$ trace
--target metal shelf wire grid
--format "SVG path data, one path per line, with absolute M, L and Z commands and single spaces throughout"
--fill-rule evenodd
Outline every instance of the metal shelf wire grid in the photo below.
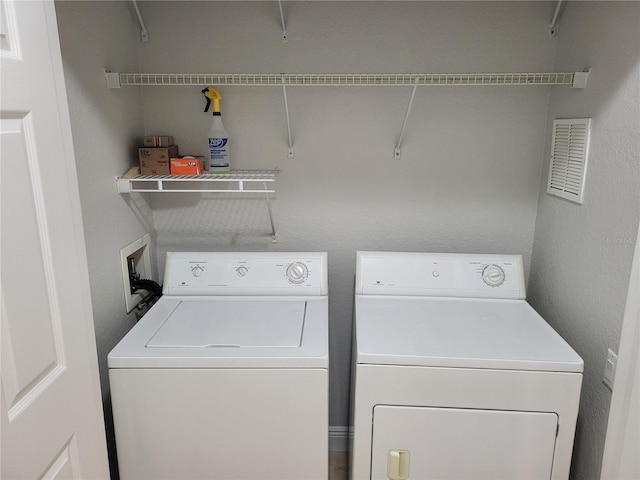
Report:
M 276 170 L 252 170 L 250 171 L 234 171 L 226 173 L 221 173 L 197 175 L 140 175 L 129 178 L 117 177 L 117 187 L 118 193 L 142 192 L 202 192 L 225 193 L 275 193 L 274 183 L 276 175 L 280 172 Z
M 246 86 L 413 86 L 495 86 L 554 85 L 573 85 L 574 73 L 467 73 L 445 74 L 189 74 L 167 73 L 119 73 L 120 85 L 143 86 L 181 86 L 196 85 L 200 86 L 213 85 Z

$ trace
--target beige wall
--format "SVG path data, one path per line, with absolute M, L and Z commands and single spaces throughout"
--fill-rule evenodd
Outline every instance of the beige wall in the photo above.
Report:
M 548 164 L 545 160 L 530 275 L 529 298 L 533 304 L 586 361 L 572 475 L 576 480 L 599 478 L 611 393 L 602 381 L 608 347 L 617 352 L 640 212 L 640 2 L 569 2 L 563 15 L 558 36 L 558 48 L 555 70 L 580 70 L 589 65 L 592 69 L 587 88 L 578 94 L 558 89 L 552 90 L 547 123 L 549 129 L 554 118 L 592 118 L 592 130 L 584 202 L 581 206 L 545 194 Z M 548 134 L 545 155 L 550 151 Z

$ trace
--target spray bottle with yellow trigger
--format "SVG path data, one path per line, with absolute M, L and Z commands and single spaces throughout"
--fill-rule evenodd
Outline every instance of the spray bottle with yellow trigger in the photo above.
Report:
M 220 99 L 222 98 L 218 90 L 214 86 L 210 86 L 201 91 L 207 99 L 207 103 L 204 112 L 207 112 L 213 99 L 213 122 L 208 134 L 205 156 L 205 161 L 209 162 L 209 170 L 211 173 L 220 172 L 227 172 L 230 170 L 229 149 L 229 137 L 223 125 L 220 110 Z

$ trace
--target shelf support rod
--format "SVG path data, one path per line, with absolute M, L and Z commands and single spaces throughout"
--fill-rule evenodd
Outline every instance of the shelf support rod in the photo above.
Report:
M 549 31 L 549 35 L 554 38 L 557 34 L 557 24 L 559 19 L 561 6 L 563 0 L 558 0 L 556 8 L 553 17 L 551 21 Z
M 148 42 L 149 38 L 149 35 L 143 19 L 136 0 L 132 0 L 133 5 L 140 24 L 141 32 L 141 40 L 144 42 Z
M 287 128 L 288 136 L 288 158 L 293 158 L 294 156 L 292 137 L 291 132 L 289 111 L 285 79 L 284 74 L 282 77 L 282 83 L 284 102 L 285 111 Z
M 282 5 L 282 1 L 278 0 L 278 2 L 280 14 L 282 29 L 282 39 L 283 43 L 288 41 L 288 36 L 284 17 Z
M 273 216 L 271 201 L 269 195 L 268 191 L 265 193 L 266 201 L 271 228 L 272 243 L 277 243 L 277 234 L 274 221 Z M 263 182 L 264 190 L 268 190 L 267 186 L 266 182 Z
M 399 160 L 401 157 L 401 147 L 406 126 L 416 91 L 418 85 L 419 79 L 417 76 L 413 87 L 412 92 L 402 125 L 400 135 L 398 141 L 394 150 L 394 159 Z

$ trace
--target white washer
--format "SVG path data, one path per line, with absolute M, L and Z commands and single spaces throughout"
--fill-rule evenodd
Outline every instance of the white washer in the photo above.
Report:
M 328 474 L 328 334 L 327 253 L 168 253 L 165 268 L 164 295 L 109 354 L 108 361 L 120 479 L 255 479 L 326 479 Z
M 385 479 L 389 478 L 479 480 L 568 479 L 582 380 L 583 360 L 535 311 L 526 301 L 522 260 L 520 256 L 358 252 L 354 316 L 354 346 L 352 479 Z

